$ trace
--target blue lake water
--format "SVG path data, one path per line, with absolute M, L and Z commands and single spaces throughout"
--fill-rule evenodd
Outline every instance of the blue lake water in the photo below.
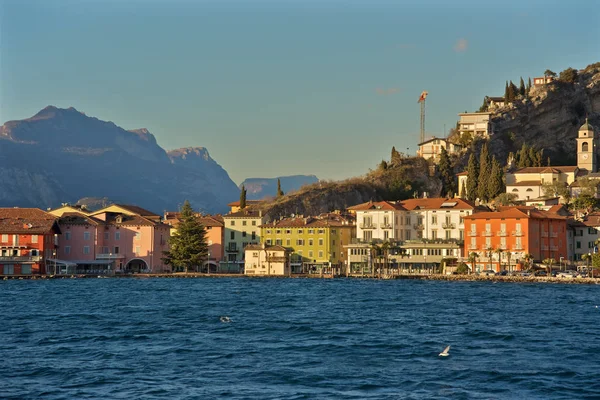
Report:
M 0 282 L 0 398 L 31 399 L 208 399 L 212 398 L 245 399 L 571 399 L 600 398 L 600 285 L 525 284 L 481 282 L 405 281 L 301 279 L 88 279 Z M 446 345 L 452 345 L 449 358 L 437 356 Z M 231 323 L 220 322 L 220 316 L 230 316 Z

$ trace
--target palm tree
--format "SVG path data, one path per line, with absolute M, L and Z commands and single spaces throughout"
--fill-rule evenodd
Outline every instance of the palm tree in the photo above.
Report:
M 502 270 L 501 259 L 502 254 L 504 250 L 500 247 L 499 247 L 494 251 L 498 256 L 499 269 L 500 271 Z
M 492 252 L 494 251 L 492 247 L 488 247 L 487 250 L 488 259 L 489 263 L 489 268 L 491 271 L 492 267 Z
M 546 266 L 548 271 L 547 273 L 549 278 L 551 276 L 552 268 L 552 266 L 555 262 L 556 261 L 552 258 L 547 258 L 543 260 L 543 262 Z
M 471 252 L 469 255 L 468 259 L 471 263 L 472 265 L 471 274 L 474 274 L 475 272 L 475 264 L 479 256 L 478 253 L 474 252 Z
M 527 253 L 523 256 L 523 258 L 526 262 L 529 270 L 531 259 L 532 261 L 533 257 L 531 254 Z

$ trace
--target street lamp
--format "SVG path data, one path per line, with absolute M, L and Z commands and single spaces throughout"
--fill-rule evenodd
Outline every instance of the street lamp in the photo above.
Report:
M 210 274 L 210 251 L 208 251 L 207 254 L 207 274 Z
M 590 272 L 590 268 L 589 266 L 591 257 L 591 253 L 589 252 L 588 251 L 588 256 L 586 262 L 587 264 L 588 276 Z
M 559 270 L 562 270 L 562 264 L 564 257 L 561 256 L 559 260 L 560 265 Z M 566 261 L 565 263 L 565 271 L 566 269 Z

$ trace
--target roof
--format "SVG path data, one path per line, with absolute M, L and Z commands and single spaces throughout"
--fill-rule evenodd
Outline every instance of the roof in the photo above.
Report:
M 529 180 L 527 181 L 523 181 L 510 184 L 506 184 L 506 187 L 521 186 L 540 186 L 542 185 L 541 180 Z
M 106 214 L 106 224 L 118 225 L 129 226 L 133 225 L 142 226 L 167 225 L 149 218 L 138 215 L 131 215 L 108 212 Z M 119 217 L 121 218 L 121 222 L 116 222 Z
M 84 214 L 76 212 L 67 212 L 62 214 L 62 215 L 58 220 L 59 224 L 64 225 L 99 225 L 105 222 L 97 218 L 88 216 Z
M 490 101 L 499 102 L 503 102 L 505 101 L 504 97 L 488 97 L 489 102 Z
M 579 168 L 576 166 L 556 166 L 550 167 L 546 166 L 544 167 L 526 167 L 520 168 L 514 171 L 513 174 L 530 173 L 551 173 L 549 172 L 557 173 L 561 173 L 575 172 Z
M 418 199 L 411 199 L 400 201 L 400 205 L 406 210 L 425 209 L 452 209 L 475 210 L 475 204 L 467 200 L 459 198 L 420 198 Z
M 593 126 L 588 122 L 588 118 L 586 117 L 584 124 L 579 128 L 580 132 L 582 130 L 586 130 L 593 131 L 595 130 L 594 126 Z
M 376 202 L 370 201 L 365 203 L 359 204 L 348 208 L 348 210 L 360 211 L 369 210 L 403 210 L 403 207 L 395 202 L 384 201 Z
M 208 227 L 223 227 L 224 225 L 224 221 L 222 216 L 220 215 L 213 216 L 209 215 L 205 216 L 202 216 L 198 218 L 199 222 L 202 223 L 203 226 Z
M 321 228 L 344 227 L 352 227 L 355 225 L 342 219 L 321 218 L 309 217 L 290 217 L 277 220 L 267 224 L 261 225 L 261 227 L 270 228 Z
M 9 234 L 38 234 L 61 233 L 57 223 L 57 217 L 40 209 L 34 208 L 0 208 L 0 233 Z
M 468 175 L 468 171 L 462 171 L 464 172 L 457 173 L 456 176 L 466 176 Z
M 246 200 L 246 204 L 249 205 L 257 205 L 264 202 L 264 200 Z M 239 207 L 240 205 L 240 201 L 236 201 L 227 204 L 228 207 Z
M 431 142 L 435 140 L 441 140 L 445 142 L 449 141 L 448 140 L 444 138 L 433 137 L 420 143 L 418 143 L 418 146 L 420 146 L 427 143 Z
M 236 212 L 223 215 L 223 218 L 261 218 L 262 216 L 262 212 L 257 210 L 252 210 L 244 209 Z
M 244 250 L 266 250 L 285 251 L 289 251 L 289 249 L 285 247 L 278 245 L 263 245 L 265 246 L 261 245 L 255 244 L 257 245 L 247 245 Z
M 111 206 L 116 206 L 124 209 L 133 213 L 146 217 L 158 217 L 160 216 L 152 212 L 137 206 L 133 205 L 128 205 L 114 204 Z
M 482 212 L 463 217 L 466 219 L 490 219 L 513 218 L 524 218 L 547 219 L 555 219 L 566 220 L 566 217 L 552 212 L 540 210 L 531 206 L 508 206 L 504 207 L 499 207 L 498 211 Z

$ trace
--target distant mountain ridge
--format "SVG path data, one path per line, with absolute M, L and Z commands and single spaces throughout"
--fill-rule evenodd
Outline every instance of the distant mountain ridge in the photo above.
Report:
M 282 192 L 286 193 L 297 190 L 304 186 L 318 182 L 320 180 L 314 175 L 295 175 L 291 176 L 284 176 L 272 178 L 247 178 L 240 186 L 244 186 L 247 192 L 247 200 L 260 200 L 269 197 L 277 196 L 277 181 L 280 180 Z
M 239 198 L 239 190 L 224 169 L 211 158 L 207 150 L 199 147 L 166 151 L 159 146 L 154 135 L 144 128 L 127 131 L 113 123 L 90 117 L 72 107 L 65 109 L 48 106 L 29 119 L 9 121 L 0 127 L 0 183 L 4 189 L 0 193 L 0 206 L 54 207 L 63 202 L 74 202 L 83 197 L 106 197 L 118 202 L 135 204 L 158 213 L 168 209 L 175 210 L 187 198 L 193 207 L 206 212 L 225 212 L 227 203 Z

